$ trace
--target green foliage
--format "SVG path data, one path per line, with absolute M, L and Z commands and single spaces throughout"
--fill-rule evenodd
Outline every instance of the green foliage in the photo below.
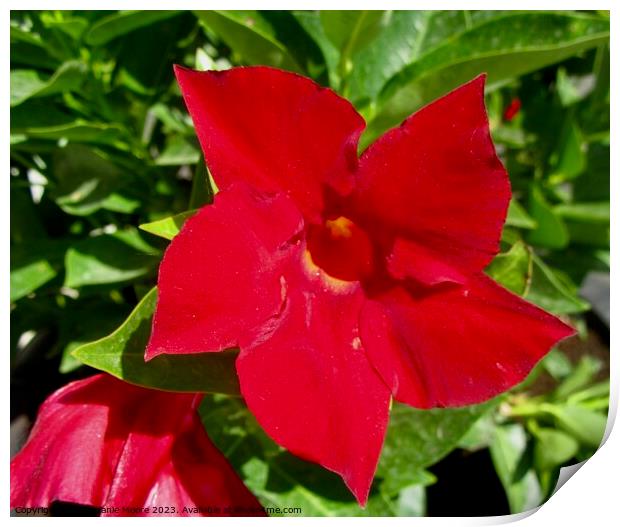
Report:
M 154 287 L 141 301 L 123 324 L 111 334 L 97 341 L 82 345 L 73 351 L 72 355 L 83 363 L 109 373 L 128 382 L 148 387 L 179 392 L 213 392 L 239 395 L 239 390 L 234 368 L 235 352 L 210 353 L 183 355 L 160 355 L 145 363 L 144 352 L 150 333 L 152 316 L 156 305 L 157 292 Z
M 205 398 L 201 407 L 201 415 L 210 436 L 265 507 L 301 507 L 305 516 L 420 516 L 425 512 L 425 486 L 434 483 L 435 476 L 424 470 L 451 450 L 467 430 L 475 421 L 494 407 L 496 401 L 481 405 L 455 409 L 421 411 L 396 403 L 392 409 L 388 433 L 366 509 L 360 509 L 340 478 L 314 464 L 303 461 L 279 447 L 265 433 L 240 399 L 220 396 L 210 396 Z
M 425 487 L 436 481 L 429 467 L 455 448 L 488 448 L 514 513 L 537 505 L 552 492 L 560 466 L 587 458 L 598 447 L 605 427 L 609 384 L 600 378 L 600 364 L 587 356 L 574 364 L 559 350 L 552 351 L 524 384 L 503 400 L 466 408 L 422 411 L 395 404 L 385 445 L 367 509 L 359 509 L 338 477 L 277 447 L 262 431 L 239 397 L 234 365 L 236 353 L 159 356 L 145 364 L 143 359 L 157 293 L 153 287 L 164 248 L 196 210 L 212 201 L 215 191 L 171 69 L 174 63 L 199 69 L 224 69 L 235 65 L 264 64 L 302 73 L 348 97 L 369 123 L 360 148 L 422 106 L 482 72 L 488 73 L 487 106 L 493 140 L 510 176 L 513 194 L 502 238 L 501 252 L 485 271 L 510 290 L 552 312 L 577 322 L 590 305 L 578 296 L 579 287 L 589 270 L 609 270 L 609 17 L 602 13 L 495 11 L 121 11 L 117 12 L 11 11 L 11 87 L 11 357 L 16 357 L 20 335 L 55 335 L 46 356 L 59 358 L 63 374 L 85 364 L 136 384 L 167 390 L 228 394 L 207 396 L 200 412 L 211 436 L 264 505 L 302 507 L 305 515 L 424 515 L 426 508 Z M 545 395 L 531 395 L 527 389 L 544 371 L 557 385 Z M 508 121 L 503 112 L 517 98 L 522 109 Z
M 539 505 L 543 496 L 534 471 L 523 464 L 523 460 L 527 454 L 527 435 L 520 424 L 508 424 L 503 426 L 499 426 L 494 429 L 494 435 L 490 445 L 490 451 L 498 475 L 505 489 L 511 512 L 516 513 L 531 509 Z

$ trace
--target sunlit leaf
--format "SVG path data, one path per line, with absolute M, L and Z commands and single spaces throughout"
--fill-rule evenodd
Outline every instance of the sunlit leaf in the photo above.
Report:
M 144 352 L 151 330 L 151 321 L 157 298 L 157 291 L 154 287 L 140 302 L 122 325 L 111 334 L 97 341 L 82 345 L 73 351 L 73 355 L 83 363 L 111 374 L 130 383 L 158 389 L 183 392 L 212 392 L 238 395 L 239 391 L 234 364 L 236 353 L 232 351 L 211 353 L 180 355 L 161 355 L 146 363 L 144 359 Z

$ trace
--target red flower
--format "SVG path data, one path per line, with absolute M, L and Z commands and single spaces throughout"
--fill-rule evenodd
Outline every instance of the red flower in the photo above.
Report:
M 510 103 L 506 108 L 503 115 L 503 119 L 506 121 L 511 121 L 519 112 L 521 108 L 521 100 L 518 98 L 513 98 Z
M 244 400 L 269 435 L 288 450 L 340 474 L 360 503 L 365 504 L 385 435 L 390 397 L 420 408 L 477 403 L 500 393 L 522 380 L 555 342 L 575 332 L 559 320 L 503 289 L 482 273 L 496 253 L 510 197 L 509 181 L 491 142 L 483 98 L 484 76 L 477 78 L 421 110 L 376 141 L 358 160 L 357 143 L 365 122 L 346 100 L 298 75 L 264 67 L 248 67 L 219 72 L 197 72 L 177 67 L 176 73 L 209 167 L 220 190 L 213 205 L 205 207 L 187 222 L 166 252 L 159 271 L 159 299 L 146 359 L 165 353 L 203 353 L 239 346 L 237 369 Z
M 63 501 L 104 508 L 103 516 L 152 515 L 198 515 L 191 508 L 202 507 L 202 515 L 263 515 L 261 507 L 205 433 L 195 410 L 198 399 L 194 394 L 176 394 L 139 388 L 102 374 L 67 385 L 50 396 L 41 407 L 37 420 L 27 443 L 11 462 L 11 507 L 48 507 L 52 501 Z

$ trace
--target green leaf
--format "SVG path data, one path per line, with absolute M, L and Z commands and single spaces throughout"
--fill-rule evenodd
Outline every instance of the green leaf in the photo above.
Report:
M 493 439 L 490 445 L 490 452 L 495 468 L 506 493 L 512 514 L 529 510 L 539 505 L 543 497 L 540 485 L 532 468 L 523 466 L 526 459 L 527 435 L 522 426 L 518 424 L 510 424 L 496 427 Z
M 34 258 L 24 253 L 23 257 L 19 257 L 15 255 L 15 249 L 11 248 L 10 296 L 10 302 L 12 303 L 26 296 L 51 280 L 57 275 L 57 271 L 47 259 L 43 255 Z
M 550 405 L 546 405 L 546 409 L 555 417 L 558 426 L 576 438 L 582 443 L 590 447 L 598 448 L 602 441 L 607 422 L 607 416 L 599 412 L 592 410 L 580 405 L 568 405 L 562 406 Z
M 314 41 L 321 51 L 328 73 L 330 86 L 334 88 L 338 87 L 340 83 L 340 74 L 338 70 L 340 55 L 339 51 L 327 36 L 321 22 L 321 18 L 319 12 L 313 11 L 294 11 L 292 14 L 299 24 Z
M 420 410 L 398 403 L 394 404 L 391 413 L 389 426 L 377 471 L 377 476 L 385 479 L 385 485 L 389 492 L 393 492 L 395 481 L 398 485 L 419 483 L 420 471 L 438 461 L 453 449 L 464 435 L 477 420 L 497 404 L 499 400 L 495 399 L 486 403 L 459 408 Z
M 24 135 L 31 139 L 48 139 L 56 141 L 74 141 L 80 143 L 93 143 L 119 146 L 126 148 L 120 141 L 127 138 L 125 129 L 117 123 L 108 123 L 90 122 L 59 110 L 53 105 L 34 99 L 11 109 L 11 133 Z
M 535 221 L 531 218 L 523 207 L 514 198 L 510 200 L 506 221 L 507 226 L 515 227 L 525 229 L 534 229 L 537 225 Z
M 598 405 L 604 402 L 603 408 L 608 408 L 610 395 L 610 379 L 605 380 L 589 386 L 577 392 L 570 395 L 566 401 L 570 404 L 581 404 L 588 407 L 592 404 Z
M 181 136 L 174 135 L 169 138 L 164 149 L 155 161 L 156 165 L 163 166 L 195 165 L 199 161 L 201 156 L 200 151 L 192 142 Z
M 555 214 L 562 218 L 567 227 L 572 242 L 595 247 L 608 248 L 610 244 L 610 204 L 607 200 L 606 202 L 590 203 L 578 203 L 557 205 L 554 209 Z
M 51 29 L 60 31 L 72 38 L 74 40 L 78 40 L 82 35 L 88 26 L 89 24 L 88 20 L 75 16 L 70 16 L 61 11 L 54 14 L 46 12 L 41 12 L 41 20 L 46 27 Z
M 509 251 L 497 255 L 486 269 L 487 274 L 508 289 L 519 295 L 524 295 L 528 289 L 532 272 L 532 259 L 530 249 L 522 242 L 518 242 L 513 245 Z
M 141 201 L 136 197 L 132 197 L 121 192 L 122 193 L 111 192 L 101 203 L 101 208 L 114 212 L 126 214 L 134 213 L 141 205 Z
M 345 77 L 353 70 L 352 56 L 370 43 L 380 32 L 389 16 L 385 11 L 373 10 L 352 11 L 332 10 L 321 10 L 319 17 L 325 34 L 338 52 L 338 73 L 340 77 Z
M 362 50 L 353 58 L 353 68 L 349 80 L 349 96 L 354 103 L 363 102 L 369 99 L 376 100 L 387 81 L 407 66 L 413 63 L 425 53 L 436 47 L 444 40 L 466 27 L 466 16 L 464 11 L 392 11 L 387 19 L 384 28 L 376 37 L 373 43 Z
M 529 203 L 529 210 L 530 214 L 537 224 L 536 228 L 528 232 L 526 236 L 527 241 L 531 244 L 553 249 L 561 249 L 567 246 L 569 241 L 568 231 L 563 221 L 554 211 L 552 206 L 548 203 L 538 185 L 533 185 L 531 189 Z
M 195 214 L 198 210 L 191 210 L 176 215 L 152 222 L 140 225 L 139 228 L 149 233 L 166 239 L 171 240 L 178 234 L 186 220 Z
M 474 451 L 488 447 L 492 439 L 496 425 L 494 412 L 487 412 L 475 422 L 464 436 L 458 441 L 458 448 Z
M 60 322 L 59 344 L 62 352 L 61 361 L 59 368 L 60 373 L 69 373 L 83 364 L 71 354 L 79 347 L 104 337 L 116 329 L 126 318 L 129 313 L 128 306 L 95 297 L 92 297 L 84 300 L 80 299 L 71 302 L 64 308 Z M 79 319 L 79 324 L 74 323 Z
M 348 57 L 366 45 L 375 37 L 381 28 L 381 23 L 385 18 L 385 12 L 376 10 L 364 10 L 360 11 L 344 10 L 322 10 L 320 13 L 320 19 L 326 35 L 339 50 L 344 55 Z
M 548 311 L 558 314 L 573 314 L 582 312 L 588 310 L 590 307 L 588 303 L 578 297 L 575 292 L 559 279 L 555 272 L 549 267 L 537 256 L 533 253 L 532 258 L 532 274 L 529 288 L 524 296 L 524 298 L 538 305 Z
M 595 142 L 588 144 L 587 159 L 587 165 L 584 173 L 573 181 L 573 191 L 575 201 L 585 202 L 608 201 L 610 197 L 610 151 L 609 138 L 605 141 Z
M 10 75 L 10 103 L 11 107 L 19 105 L 31 98 L 48 96 L 69 91 L 74 91 L 80 88 L 85 78 L 85 66 L 82 62 L 76 61 L 71 61 L 63 64 L 59 67 L 53 75 L 47 78 L 42 78 L 41 74 L 35 70 L 11 70 Z
M 594 75 L 590 74 L 583 76 L 571 76 L 563 66 L 557 69 L 556 84 L 556 89 L 561 102 L 564 107 L 570 106 L 586 98 L 592 91 L 595 87 L 596 79 Z
M 206 27 L 215 33 L 235 52 L 240 56 L 242 62 L 254 65 L 263 64 L 297 72 L 301 72 L 300 68 L 285 46 L 278 40 L 274 27 L 257 11 L 196 11 L 195 14 Z
M 67 247 L 67 242 L 62 240 L 41 239 L 30 239 L 25 243 L 11 246 L 10 253 L 10 302 L 14 302 L 33 292 L 56 277 L 62 264 L 62 259 Z
M 139 28 L 153 24 L 155 22 L 169 18 L 180 13 L 179 11 L 164 11 L 153 10 L 149 11 L 121 11 L 100 19 L 95 23 L 91 27 L 85 36 L 86 43 L 93 46 L 99 46 Z
M 568 376 L 571 372 L 573 367 L 567 356 L 561 351 L 554 347 L 542 360 L 542 364 L 545 369 L 554 379 L 559 380 Z
M 584 355 L 573 370 L 556 388 L 552 394 L 553 400 L 562 401 L 572 394 L 589 385 L 594 379 L 596 375 L 601 369 L 601 365 L 600 360 L 588 355 Z
M 420 485 L 412 485 L 402 490 L 399 495 L 398 503 L 397 516 L 402 517 L 410 516 L 417 517 L 422 517 L 426 515 L 426 495 L 425 488 Z
M 593 224 L 601 223 L 607 225 L 610 221 L 610 203 L 606 200 L 605 202 L 583 203 L 562 204 L 554 207 L 554 212 L 561 217 L 568 220 L 573 220 Z
M 552 169 L 551 181 L 558 182 L 575 178 L 583 172 L 586 166 L 586 156 L 584 139 L 575 119 L 567 117 L 555 151 L 552 155 L 550 161 Z
M 562 465 L 574 457 L 579 448 L 579 444 L 573 437 L 555 429 L 547 428 L 538 428 L 535 433 L 536 441 L 534 449 L 534 458 L 536 466 L 540 470 L 549 470 Z
M 54 154 L 53 173 L 57 183 L 52 194 L 58 205 L 67 213 L 77 215 L 89 215 L 103 207 L 107 198 L 120 186 L 123 174 L 119 169 L 100 152 L 81 145 L 70 145 L 65 148 L 57 149 Z
M 483 72 L 487 72 L 490 86 L 561 61 L 609 40 L 609 20 L 601 17 L 567 12 L 527 12 L 505 11 L 491 16 L 481 16 L 467 25 L 467 17 L 463 16 L 464 24 L 450 27 L 451 31 L 442 42 L 429 45 L 429 50 L 421 55 L 391 79 L 381 93 L 378 114 L 370 125 L 364 144 L 386 129 L 398 123 L 418 108 Z
M 76 288 L 93 285 L 121 283 L 154 273 L 159 261 L 159 251 L 145 242 L 137 230 L 132 228 L 110 234 L 105 234 L 88 238 L 77 242 L 70 247 L 66 254 L 65 261 L 66 274 L 65 279 L 65 287 Z
M 215 395 L 205 397 L 199 410 L 205 427 L 214 443 L 224 454 L 248 487 L 264 506 L 273 508 L 302 507 L 302 516 L 388 516 L 421 513 L 425 502 L 424 493 L 419 489 L 414 491 L 407 485 L 393 496 L 386 493 L 385 488 L 397 489 L 396 483 L 384 487 L 386 479 L 377 478 L 372 488 L 366 509 L 361 509 L 340 477 L 316 464 L 304 461 L 294 456 L 277 445 L 267 436 L 241 399 Z M 420 482 L 429 482 L 433 479 L 428 474 L 415 474 Z
M 182 355 L 159 355 L 148 362 L 144 362 L 144 353 L 151 331 L 151 320 L 157 300 L 157 291 L 154 287 L 138 304 L 123 324 L 115 332 L 100 340 L 83 345 L 73 351 L 73 355 L 83 363 L 106 372 L 130 383 L 157 389 L 182 392 L 212 392 L 239 395 L 239 390 L 234 364 L 237 353 L 232 351 Z
M 22 27 L 11 20 L 10 31 L 10 52 L 11 64 L 29 66 L 39 69 L 54 70 L 59 66 L 60 62 L 59 57 L 54 57 L 49 48 L 43 41 L 40 36 L 29 27 Z
M 205 205 L 213 202 L 214 195 L 218 190 L 212 177 L 206 165 L 204 158 L 202 156 L 196 166 L 192 179 L 192 186 L 188 209 L 197 209 Z

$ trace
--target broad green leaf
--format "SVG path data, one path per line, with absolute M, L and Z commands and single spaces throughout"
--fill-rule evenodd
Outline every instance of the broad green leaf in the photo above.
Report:
M 573 368 L 571 363 L 567 356 L 563 352 L 556 348 L 554 348 L 542 359 L 542 364 L 544 368 L 554 379 L 559 380 L 569 376 Z
M 288 507 L 302 507 L 302 516 L 394 516 L 400 514 L 414 514 L 423 510 L 423 492 L 417 489 L 415 498 L 411 486 L 405 486 L 392 497 L 387 493 L 384 486 L 388 480 L 377 477 L 371 491 L 367 507 L 361 509 L 340 477 L 316 464 L 304 461 L 294 456 L 277 445 L 267 436 L 241 399 L 214 395 L 205 397 L 200 412 L 205 428 L 214 442 L 227 458 L 248 487 L 265 507 L 279 508 Z M 418 475 L 419 481 L 425 483 L 433 480 L 428 474 Z M 390 488 L 397 489 L 399 485 L 389 484 Z M 403 479 L 402 484 L 408 485 Z
M 198 210 L 191 210 L 176 215 L 152 222 L 140 225 L 139 228 L 144 231 L 166 239 L 171 240 L 178 234 L 186 220 L 195 214 Z
M 556 150 L 551 157 L 552 174 L 549 179 L 554 182 L 559 182 L 570 179 L 574 179 L 582 173 L 586 166 L 586 159 L 584 139 L 580 130 L 576 122 L 573 118 L 568 117 L 562 130 Z
M 136 211 L 141 205 L 141 201 L 137 198 L 124 194 L 122 191 L 118 193 L 114 191 L 101 201 L 101 208 L 114 212 L 126 214 L 130 214 Z
M 175 135 L 169 138 L 164 149 L 154 162 L 160 166 L 194 165 L 199 161 L 201 156 L 200 151 L 194 144 L 183 137 Z
M 292 14 L 301 26 L 315 42 L 321 51 L 328 73 L 330 86 L 335 89 L 340 85 L 340 74 L 338 71 L 338 67 L 340 56 L 340 52 L 325 33 L 319 12 L 313 11 L 294 11 Z
M 46 12 L 41 13 L 41 20 L 46 27 L 63 32 L 74 40 L 78 40 L 82 35 L 90 23 L 85 19 L 78 16 L 71 16 L 61 11 L 59 11 L 53 15 Z
M 346 77 L 353 69 L 352 56 L 369 44 L 380 32 L 391 14 L 377 10 L 345 11 L 339 10 L 321 10 L 319 16 L 324 33 L 338 51 L 338 77 Z
M 300 68 L 286 48 L 278 39 L 274 27 L 257 11 L 195 11 L 196 15 L 203 24 L 221 38 L 233 51 L 237 53 L 243 63 L 255 65 L 269 65 L 297 72 L 301 72 Z
M 188 115 L 175 108 L 166 105 L 162 103 L 157 103 L 150 108 L 149 112 L 162 122 L 167 133 L 174 132 L 187 136 L 194 136 L 194 131 L 191 124 L 191 120 Z
M 473 451 L 488 447 L 492 439 L 496 425 L 494 412 L 487 412 L 475 422 L 463 437 L 458 441 L 458 448 Z
M 536 442 L 534 449 L 534 458 L 536 466 L 540 470 L 549 470 L 562 465 L 574 457 L 578 450 L 579 444 L 573 437 L 560 431 L 549 428 L 538 428 L 535 433 Z
M 610 227 L 608 222 L 593 223 L 575 220 L 565 220 L 566 227 L 568 230 L 571 241 L 575 244 L 579 244 L 594 247 L 599 247 L 603 249 L 608 249 L 610 242 Z
M 93 285 L 121 283 L 155 273 L 159 260 L 159 251 L 145 242 L 136 229 L 128 229 L 110 234 L 105 234 L 88 238 L 77 242 L 70 247 L 66 254 L 65 261 L 66 274 L 65 279 L 65 287 L 76 288 Z
M 19 129 L 19 132 L 32 139 L 43 139 L 69 141 L 79 141 L 85 143 L 117 145 L 122 136 L 122 129 L 115 124 L 109 125 L 101 123 L 91 123 L 77 119 L 79 120 L 63 125 L 46 127 L 42 126 L 33 128 Z
M 600 412 L 576 404 L 563 406 L 555 405 L 546 405 L 546 410 L 555 417 L 558 426 L 576 438 L 585 445 L 591 447 L 598 448 L 602 441 L 607 422 L 607 416 Z
M 595 87 L 596 81 L 594 74 L 589 74 L 582 76 L 572 76 L 568 74 L 566 68 L 560 67 L 557 72 L 556 79 L 556 89 L 561 102 L 564 107 L 570 106 L 586 98 L 592 91 Z
M 372 43 L 356 54 L 353 60 L 353 68 L 349 80 L 349 96 L 354 103 L 358 103 L 377 98 L 387 81 L 407 66 L 414 62 L 424 54 L 435 48 L 445 40 L 464 30 L 471 18 L 471 14 L 463 11 L 392 11 L 385 21 L 385 26 Z
M 152 25 L 147 27 L 141 27 L 123 36 L 118 43 L 119 50 L 116 55 L 115 83 L 139 95 L 140 99 L 144 101 L 150 101 L 159 93 L 169 87 L 171 82 L 175 84 L 173 70 L 171 62 L 175 60 L 179 39 L 188 38 L 187 34 L 194 25 L 193 17 L 188 13 L 177 12 L 180 16 L 168 17 L 151 21 Z
M 19 105 L 30 98 L 47 96 L 79 89 L 85 78 L 85 66 L 82 62 L 76 61 L 71 61 L 63 64 L 54 74 L 47 78 L 42 78 L 41 74 L 35 70 L 11 70 L 10 75 L 10 103 L 11 107 Z
M 377 476 L 384 478 L 388 489 L 392 493 L 391 481 L 397 481 L 399 485 L 418 483 L 419 472 L 438 461 L 453 449 L 468 430 L 480 417 L 496 405 L 499 400 L 495 399 L 486 403 L 459 408 L 443 409 L 419 410 L 396 402 L 391 410 L 390 422 L 377 471 Z M 411 480 L 407 481 L 408 476 Z
M 525 295 L 524 298 L 538 305 L 548 311 L 558 314 L 573 314 L 585 311 L 590 308 L 589 304 L 577 296 L 576 292 L 568 288 L 566 284 L 561 281 L 553 270 L 549 267 L 537 256 L 533 253 L 532 258 L 532 272 L 530 286 Z
M 60 373 L 68 373 L 82 366 L 81 362 L 72 355 L 73 351 L 86 344 L 103 338 L 115 330 L 128 317 L 129 309 L 126 303 L 117 303 L 97 297 L 72 301 L 64 308 L 60 319 L 59 346 L 62 353 L 59 369 Z M 79 319 L 79 324 L 74 323 Z
M 92 26 L 85 36 L 86 43 L 93 46 L 99 46 L 139 28 L 147 26 L 155 22 L 169 18 L 180 13 L 179 11 L 170 11 L 152 10 L 150 11 L 120 11 L 99 20 Z
M 425 487 L 433 484 L 437 482 L 436 476 L 430 472 L 424 469 L 411 469 L 407 466 L 403 471 L 392 470 L 389 474 L 385 475 L 380 484 L 381 492 L 388 496 L 396 496 L 406 488 L 413 487 Z
M 401 517 L 405 516 L 422 517 L 426 515 L 426 494 L 424 486 L 420 485 L 413 485 L 403 489 L 399 495 L 397 506 L 397 516 Z
M 587 387 L 584 389 L 570 395 L 567 400 L 569 405 L 577 404 L 588 405 L 589 408 L 592 403 L 599 404 L 602 400 L 605 404 L 601 408 L 608 408 L 610 395 L 610 380 L 608 379 Z
M 537 226 L 526 234 L 526 240 L 531 244 L 553 249 L 561 249 L 567 246 L 569 242 L 569 237 L 567 229 L 563 221 L 554 211 L 552 206 L 548 203 L 539 187 L 535 184 L 531 189 L 529 201 L 529 212 L 531 216 L 536 222 Z
M 489 17 L 454 29 L 445 40 L 420 56 L 391 79 L 381 93 L 378 112 L 367 133 L 365 143 L 386 129 L 396 124 L 423 105 L 483 72 L 487 73 L 489 86 L 497 85 L 504 81 L 561 61 L 609 40 L 609 20 L 601 17 L 567 12 L 528 12 L 504 11 L 497 16 Z
M 382 22 L 384 22 L 386 17 L 385 11 L 373 10 L 362 10 L 358 11 L 350 10 L 322 10 L 320 13 L 320 19 L 326 35 L 343 56 L 348 57 L 368 44 L 378 33 L 381 29 Z
M 519 295 L 524 295 L 529 287 L 532 271 L 532 262 L 531 253 L 528 247 L 522 242 L 517 242 L 512 246 L 510 250 L 495 257 L 491 263 L 486 269 L 487 274 L 508 289 Z
M 529 216 L 527 212 L 515 199 L 511 199 L 508 210 L 506 221 L 507 226 L 515 227 L 525 229 L 534 229 L 537 225 L 535 221 Z
M 14 302 L 31 293 L 54 278 L 57 274 L 56 270 L 48 260 L 43 256 L 36 258 L 22 259 L 14 256 L 15 250 L 11 249 L 10 295 L 10 303 Z
M 58 205 L 67 213 L 86 216 L 103 207 L 106 199 L 121 185 L 123 176 L 121 170 L 110 161 L 100 152 L 81 145 L 70 145 L 65 148 L 57 149 L 54 156 L 53 173 L 57 184 L 53 191 L 53 196 Z
M 110 123 L 90 122 L 60 110 L 53 105 L 34 99 L 11 109 L 11 133 L 24 135 L 30 139 L 47 139 L 57 141 L 73 141 L 81 143 L 94 143 L 110 145 L 118 145 L 126 136 L 126 130 L 117 123 Z
M 54 70 L 60 65 L 60 60 L 50 55 L 44 45 L 38 41 L 33 42 L 29 41 L 14 39 L 14 26 L 11 27 L 10 60 L 14 68 L 30 68 L 43 69 L 47 71 Z
M 610 221 L 610 203 L 606 201 L 604 202 L 583 203 L 585 202 L 557 205 L 554 209 L 555 213 L 565 219 L 578 221 L 593 224 L 597 223 L 608 224 Z
M 25 243 L 11 246 L 10 253 L 10 301 L 14 302 L 31 293 L 57 276 L 62 264 L 62 259 L 67 247 L 67 242 L 62 240 L 41 239 L 30 239 Z
M 212 177 L 206 165 L 204 158 L 202 156 L 196 166 L 192 179 L 192 186 L 188 209 L 197 209 L 205 205 L 213 202 L 214 195 L 218 190 Z
M 236 351 L 180 355 L 159 355 L 148 362 L 144 362 L 144 353 L 151 331 L 151 320 L 157 300 L 157 291 L 154 287 L 140 302 L 121 326 L 111 334 L 97 341 L 82 345 L 73 351 L 73 356 L 86 365 L 102 370 L 130 383 L 157 389 L 182 392 L 212 392 L 239 395 L 239 390 L 234 364 L 236 357 Z
M 596 375 L 601 369 L 601 364 L 599 360 L 589 355 L 585 355 L 580 360 L 577 365 L 573 370 L 555 389 L 552 394 L 552 398 L 557 401 L 562 401 L 572 394 L 589 385 L 594 379 Z
M 526 453 L 527 439 L 526 432 L 520 424 L 509 424 L 501 426 L 497 426 L 490 447 L 491 456 L 496 470 L 507 496 L 511 512 L 517 513 L 529 510 L 539 505 L 543 497 L 540 486 L 533 470 L 528 467 L 524 470 L 522 466 Z
M 589 143 L 587 154 L 587 166 L 582 175 L 573 181 L 573 192 L 575 201 L 584 202 L 608 201 L 610 198 L 610 149 L 609 138 L 605 141 L 595 142 Z

